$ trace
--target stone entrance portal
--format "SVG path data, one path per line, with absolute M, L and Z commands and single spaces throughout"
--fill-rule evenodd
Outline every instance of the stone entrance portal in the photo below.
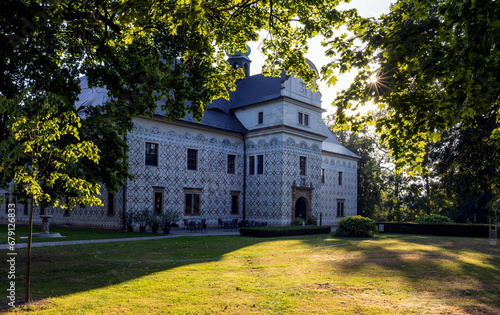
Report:
M 292 218 L 291 216 L 292 223 L 295 218 L 299 217 L 306 220 L 312 216 L 312 195 L 313 189 L 312 187 L 308 187 L 292 186 L 292 202 L 293 200 Z
M 307 214 L 307 202 L 304 197 L 301 197 L 296 201 L 295 206 L 295 218 L 297 218 L 298 217 L 303 219 L 306 220 Z

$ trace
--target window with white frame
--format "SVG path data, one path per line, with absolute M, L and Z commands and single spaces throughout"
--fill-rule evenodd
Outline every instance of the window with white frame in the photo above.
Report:
M 298 124 L 308 126 L 309 124 L 309 115 L 301 112 L 299 112 L 298 115 Z

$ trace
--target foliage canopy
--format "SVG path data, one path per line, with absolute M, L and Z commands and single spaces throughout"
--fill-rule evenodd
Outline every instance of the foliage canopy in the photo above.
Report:
M 325 43 L 329 49 L 328 54 L 338 58 L 322 68 L 322 72 L 331 83 L 335 81 L 332 69 L 339 68 L 341 73 L 356 69 L 360 71 L 348 89 L 341 92 L 334 103 L 337 108 L 336 122 L 338 126 L 356 131 L 366 123 L 374 124 L 377 131 L 395 159 L 396 166 L 400 169 L 408 164 L 413 172 L 425 172 L 424 159 L 426 143 L 438 141 L 445 130 L 454 127 L 464 128 L 476 126 L 476 116 L 492 115 L 498 118 L 500 87 L 500 51 L 498 45 L 500 37 L 500 7 L 495 0 L 398 0 L 391 8 L 390 13 L 377 19 L 360 17 L 356 14 L 345 24 L 353 36 L 344 35 L 332 39 Z M 348 117 L 346 110 L 357 110 L 367 100 L 373 100 L 377 107 L 387 113 L 381 117 L 375 117 L 372 113 Z M 497 129 L 489 135 L 495 137 L 500 133 Z
M 26 93 L 28 88 L 35 93 L 51 93 L 60 99 L 58 110 L 52 117 L 64 116 L 68 111 L 85 118 L 79 131 L 81 141 L 92 143 L 100 150 L 101 162 L 97 166 L 86 160 L 82 162 L 78 177 L 94 184 L 102 183 L 111 191 L 116 191 L 129 176 L 126 155 L 127 145 L 122 136 L 133 127 L 132 118 L 139 115 L 152 116 L 159 105 L 168 119 L 177 119 L 189 114 L 200 121 L 207 105 L 214 99 L 228 96 L 228 89 L 234 89 L 236 80 L 243 77 L 243 71 L 232 68 L 226 61 L 226 53 L 237 50 L 246 51 L 246 42 L 258 39 L 260 31 L 268 31 L 268 36 L 263 41 L 261 50 L 267 57 L 263 70 L 267 75 L 277 74 L 278 67 L 289 73 L 294 72 L 313 85 L 316 74 L 306 63 L 304 55 L 307 50 L 307 39 L 332 28 L 346 19 L 346 15 L 334 8 L 341 1 L 312 0 L 268 1 L 248 0 L 236 1 L 214 0 L 207 1 L 191 0 L 72 1 L 64 0 L 39 1 L 5 0 L 0 13 L 0 89 L 3 105 Z M 86 75 L 89 88 L 105 87 L 108 92 L 109 100 L 103 103 L 85 104 L 78 108 L 73 107 L 80 93 L 81 75 Z M 0 186 L 5 188 L 11 179 L 15 167 L 26 168 L 26 159 L 11 155 L 6 147 L 1 151 Z M 11 106 L 1 110 L 0 125 L 0 140 L 9 142 L 17 118 Z M 36 113 L 37 101 L 29 104 Z M 50 120 L 48 116 L 38 116 L 42 120 Z

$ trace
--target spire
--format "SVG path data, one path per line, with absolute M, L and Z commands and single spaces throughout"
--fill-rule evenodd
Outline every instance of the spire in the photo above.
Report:
M 236 69 L 241 68 L 242 68 L 246 77 L 250 76 L 250 66 L 251 60 L 248 56 L 250 55 L 251 51 L 250 47 L 246 44 L 247 51 L 243 53 L 239 50 L 236 50 L 233 55 L 226 52 L 226 53 L 228 57 L 227 61 L 229 62 L 232 67 Z

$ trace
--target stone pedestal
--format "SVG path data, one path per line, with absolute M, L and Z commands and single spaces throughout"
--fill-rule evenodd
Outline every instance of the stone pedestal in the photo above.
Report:
M 47 234 L 49 234 L 49 219 L 52 218 L 52 215 L 40 215 L 40 218 L 42 218 L 42 225 L 41 227 L 42 233 Z

